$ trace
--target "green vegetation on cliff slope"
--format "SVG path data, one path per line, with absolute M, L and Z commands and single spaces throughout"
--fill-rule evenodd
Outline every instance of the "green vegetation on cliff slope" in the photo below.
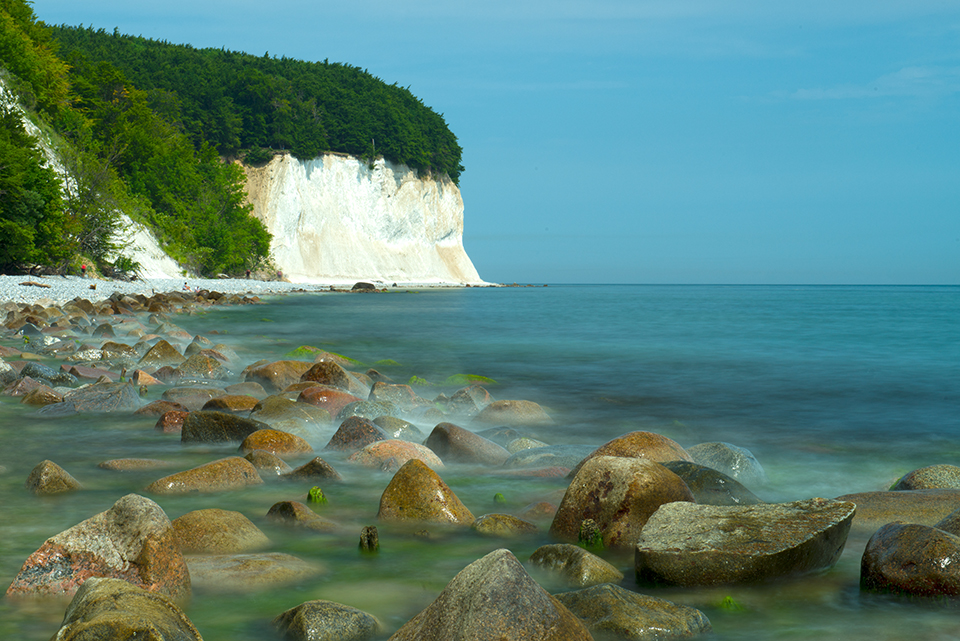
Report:
M 313 158 L 323 151 L 338 151 L 361 157 L 381 156 L 425 173 L 447 174 L 456 183 L 462 170 L 460 146 L 441 115 L 427 107 L 407 89 L 385 83 L 364 70 L 343 63 L 311 62 L 179 45 L 90 28 L 60 26 L 53 31 L 68 62 L 81 55 L 89 60 L 109 62 L 154 100 L 165 105 L 178 104 L 181 123 L 196 144 L 209 143 L 222 155 L 237 155 L 241 150 L 286 149 L 301 158 Z

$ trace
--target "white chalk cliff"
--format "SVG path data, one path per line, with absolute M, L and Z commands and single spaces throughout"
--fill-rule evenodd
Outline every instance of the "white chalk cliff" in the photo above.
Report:
M 291 282 L 316 283 L 350 283 L 361 280 L 392 284 L 483 284 L 463 246 L 463 203 L 458 187 L 447 178 L 419 177 L 414 170 L 380 159 L 370 167 L 366 162 L 341 154 L 325 154 L 308 162 L 283 153 L 261 167 L 246 166 L 248 200 L 273 237 L 270 256 Z

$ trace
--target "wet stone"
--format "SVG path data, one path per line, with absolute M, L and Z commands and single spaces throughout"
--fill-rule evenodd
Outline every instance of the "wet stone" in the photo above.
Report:
M 273 429 L 261 429 L 252 433 L 244 439 L 239 448 L 240 455 L 244 455 L 255 450 L 262 450 L 270 452 L 279 456 L 286 455 L 292 456 L 309 454 L 313 452 L 313 448 L 302 438 L 293 434 Z
M 960 467 L 946 464 L 940 464 L 917 469 L 912 471 L 901 478 L 891 489 L 892 491 L 913 490 L 944 489 L 960 489 Z
M 182 431 L 183 424 L 189 414 L 188 411 L 173 410 L 166 412 L 160 416 L 154 426 L 155 429 L 165 433 L 173 433 L 180 434 Z
M 534 524 L 509 514 L 487 514 L 477 518 L 471 526 L 477 533 L 487 536 L 508 538 L 533 535 L 539 533 L 540 529 Z
M 302 528 L 319 532 L 332 532 L 339 528 L 338 524 L 322 517 L 305 504 L 297 501 L 282 501 L 273 505 L 268 512 L 266 517 L 272 522 L 298 528 Z
M 659 463 L 677 460 L 686 461 L 693 461 L 686 452 L 678 443 L 662 435 L 645 431 L 634 431 L 611 440 L 597 448 L 572 470 L 570 477 L 574 477 L 584 463 L 594 457 L 601 456 L 607 456 L 631 458 L 642 458 Z
M 693 494 L 696 503 L 707 505 L 747 505 L 764 503 L 739 482 L 717 470 L 701 465 L 685 461 L 672 461 L 661 464 L 665 467 L 681 477 Z
M 257 551 L 269 547 L 270 541 L 262 531 L 258 528 L 242 513 L 215 508 L 190 511 L 173 521 L 172 526 L 176 535 L 178 545 L 185 554 L 233 554 Z
M 281 476 L 284 480 L 295 481 L 313 482 L 320 481 L 342 481 L 341 475 L 327 462 L 320 457 L 316 457 L 310 461 Z
M 765 470 L 749 449 L 722 442 L 700 443 L 686 450 L 694 462 L 717 470 L 731 477 L 747 486 L 761 486 L 766 484 L 768 480 Z
M 879 528 L 894 521 L 898 521 L 932 526 L 955 510 L 960 509 L 960 490 L 952 489 L 936 489 L 932 490 L 910 490 L 867 492 L 843 495 L 835 500 L 854 502 L 857 506 L 851 531 L 857 535 L 870 536 Z
M 248 367 L 244 372 L 243 377 L 245 382 L 254 382 L 260 384 L 267 392 L 276 392 L 285 388 L 289 385 L 300 381 L 302 375 L 312 367 L 311 363 L 292 360 L 284 360 L 267 363 L 262 363 L 254 367 Z
M 439 423 L 433 430 L 423 444 L 432 449 L 441 459 L 450 462 L 474 463 L 495 466 L 499 466 L 510 457 L 510 453 L 504 448 L 495 443 L 459 426 L 449 423 Z
M 960 537 L 929 526 L 914 524 L 891 523 L 878 529 L 867 543 L 861 561 L 861 586 L 863 590 L 918 596 L 960 596 Z
M 390 416 L 399 413 L 399 409 L 391 403 L 382 401 L 370 401 L 360 400 L 345 405 L 337 414 L 336 419 L 342 421 L 351 417 L 361 417 L 372 421 L 372 420 L 382 416 Z
M 274 476 L 279 476 L 291 472 L 292 468 L 285 462 L 273 453 L 262 450 L 254 450 L 245 455 L 245 458 L 253 464 L 262 478 Z
M 607 561 L 577 545 L 569 544 L 549 544 L 536 549 L 529 559 L 529 564 L 548 574 L 553 582 L 559 583 L 567 587 L 576 587 L 581 588 L 604 583 L 619 583 L 624 577 L 623 573 Z
M 284 585 L 298 582 L 324 574 L 326 569 L 320 564 L 309 562 L 285 553 L 260 553 L 256 554 L 217 555 L 190 556 L 187 560 L 192 582 L 196 589 L 221 592 L 245 592 L 261 590 L 274 586 Z
M 490 425 L 530 426 L 547 425 L 554 423 L 549 415 L 535 402 L 523 400 L 503 400 L 492 402 L 481 410 L 474 419 L 478 423 Z
M 348 461 L 367 467 L 379 469 L 393 468 L 397 469 L 412 458 L 417 458 L 432 468 L 438 469 L 444 466 L 440 458 L 427 446 L 415 443 L 392 439 L 372 443 L 348 456 Z
M 190 413 L 184 421 L 181 433 L 181 442 L 228 442 L 232 441 L 241 442 L 250 435 L 260 429 L 269 429 L 269 425 L 258 421 L 223 412 L 209 411 L 196 411 Z
M 273 623 L 279 635 L 292 641 L 317 641 L 328 639 L 342 641 L 364 641 L 379 638 L 383 631 L 383 626 L 377 618 L 358 609 L 335 602 L 323 600 L 311 600 L 287 611 L 274 619 Z
M 370 420 L 362 417 L 350 417 L 343 421 L 337 431 L 330 440 L 324 449 L 326 450 L 354 452 L 373 442 L 387 439 L 387 434 Z
M 426 435 L 418 428 L 413 424 L 402 419 L 390 416 L 381 416 L 373 419 L 374 424 L 381 428 L 390 438 L 404 440 L 419 443 L 423 441 Z
M 225 394 L 225 395 L 212 398 L 203 405 L 202 410 L 206 411 L 211 410 L 247 415 L 259 403 L 258 399 L 252 396 L 244 395 Z
M 853 503 L 817 498 L 790 503 L 741 506 L 712 506 L 689 503 L 672 503 L 661 506 L 644 527 L 636 548 L 635 564 L 638 580 L 660 584 L 690 586 L 753 583 L 781 577 L 802 574 L 829 567 L 836 563 L 844 547 L 856 507 Z
M 146 491 L 158 494 L 179 494 L 197 492 L 215 492 L 239 489 L 251 485 L 257 485 L 263 482 L 253 465 L 245 459 L 238 457 L 228 457 L 159 479 L 147 487 Z
M 555 445 L 544 447 L 525 449 L 514 453 L 503 463 L 503 467 L 509 469 L 540 467 L 562 467 L 572 470 L 596 449 L 592 446 L 582 445 Z
M 470 526 L 475 519 L 473 515 L 437 474 L 418 459 L 411 459 L 398 470 L 382 494 L 377 518 L 386 522 L 428 522 L 464 526 Z
M 50 460 L 45 460 L 33 468 L 25 483 L 25 488 L 37 495 L 49 495 L 75 491 L 83 489 L 82 484 L 60 466 Z

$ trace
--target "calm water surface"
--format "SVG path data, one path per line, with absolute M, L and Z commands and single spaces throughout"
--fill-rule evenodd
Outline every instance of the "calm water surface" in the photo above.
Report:
M 414 375 L 439 382 L 454 374 L 479 374 L 495 379 L 494 397 L 532 399 L 547 408 L 557 424 L 528 434 L 550 444 L 600 444 L 627 431 L 656 430 L 688 447 L 705 441 L 724 441 L 750 449 L 767 469 L 770 485 L 750 489 L 769 502 L 881 489 L 917 466 L 960 462 L 960 287 L 553 286 L 545 288 L 475 289 L 370 295 L 294 295 L 271 300 L 270 305 L 221 308 L 173 320 L 191 333 L 226 332 L 213 339 L 231 344 L 244 363 L 277 358 L 301 345 L 317 346 L 371 364 L 389 358 L 399 364 L 375 366 L 400 383 Z M 378 500 L 391 475 L 354 468 L 338 456 L 324 456 L 346 477 L 344 486 L 324 488 L 331 501 L 324 514 L 344 524 L 349 535 L 304 535 L 270 527 L 262 518 L 275 501 L 300 498 L 307 488 L 271 483 L 240 492 L 184 497 L 154 497 L 172 519 L 197 508 L 217 507 L 240 510 L 263 528 L 280 550 L 323 564 L 328 572 L 314 581 L 265 593 L 219 593 L 196 590 L 186 611 L 207 641 L 274 638 L 268 622 L 279 613 L 308 599 L 327 598 L 377 614 L 391 632 L 427 605 L 462 567 L 497 547 L 509 547 L 522 561 L 548 537 L 516 541 L 489 540 L 467 533 L 439 532 L 429 542 L 381 525 L 381 555 L 362 559 L 355 550 L 360 527 L 375 523 Z M 9 585 L 25 558 L 51 536 L 108 507 L 126 493 L 139 491 L 163 473 L 119 475 L 98 470 L 99 461 L 126 456 L 172 460 L 182 469 L 233 453 L 233 447 L 182 447 L 177 437 L 154 432 L 152 419 L 107 416 L 43 419 L 7 397 L 0 399 L 0 506 L 0 584 Z M 845 639 L 954 638 L 960 630 L 960 613 L 946 605 L 909 602 L 859 594 L 859 560 L 865 541 L 851 539 L 838 567 L 818 575 L 756 588 L 643 591 L 704 609 L 720 639 Z M 475 468 L 449 466 L 440 474 L 475 515 L 504 510 L 492 498 L 498 491 L 508 497 L 507 512 L 545 498 L 558 503 L 563 480 L 510 480 Z M 16 603 L 0 600 L 0 638 L 49 639 L 63 616 L 64 603 Z M 57 461 L 89 489 L 69 496 L 35 498 L 22 488 L 30 469 L 44 458 Z M 313 425 L 309 440 L 320 451 L 338 426 Z M 717 607 L 723 597 L 732 596 L 746 608 L 733 613 Z M 634 588 L 629 558 L 612 559 L 626 570 L 625 586 Z M 421 394 L 429 398 L 454 389 L 426 388 Z

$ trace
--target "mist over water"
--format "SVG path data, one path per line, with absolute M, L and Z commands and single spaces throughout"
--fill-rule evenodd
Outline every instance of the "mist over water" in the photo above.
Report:
M 306 294 L 272 298 L 266 306 L 213 307 L 199 314 L 172 318 L 182 328 L 232 346 L 244 363 L 277 358 L 304 344 L 349 356 L 403 383 L 413 375 L 438 383 L 455 374 L 477 374 L 498 381 L 487 388 L 495 398 L 536 400 L 557 422 L 525 433 L 546 443 L 599 445 L 633 429 L 659 432 L 686 446 L 720 440 L 750 449 L 767 471 L 771 483 L 750 489 L 766 501 L 786 501 L 882 489 L 913 468 L 960 461 L 960 287 L 551 286 L 534 288 L 438 290 L 357 295 Z M 5 508 L 0 530 L 0 579 L 8 586 L 25 558 L 51 536 L 100 511 L 168 472 L 119 475 L 95 469 L 99 461 L 122 457 L 148 457 L 176 461 L 180 470 L 233 453 L 236 447 L 183 447 L 177 438 L 153 431 L 153 419 L 111 416 L 41 419 L 11 398 L 0 398 L 0 432 L 5 444 L 0 457 L 0 502 Z M 384 552 L 375 560 L 357 558 L 355 538 L 265 530 L 280 550 L 325 564 L 330 572 L 309 585 L 249 595 L 195 594 L 187 612 L 206 640 L 271 638 L 269 619 L 311 598 L 327 598 L 368 610 L 394 630 L 428 604 L 460 568 L 497 547 L 509 546 L 522 561 L 549 536 L 517 543 L 462 534 L 439 537 L 428 545 L 380 527 Z M 851 541 L 837 569 L 769 587 L 650 592 L 705 610 L 720 638 L 775 638 L 787 631 L 800 640 L 842 636 L 868 639 L 947 635 L 955 612 L 860 594 L 857 583 L 862 541 Z M 501 491 L 510 499 L 509 511 L 563 490 L 564 479 L 509 479 L 453 464 L 440 474 L 476 516 L 499 510 L 490 497 Z M 356 529 L 376 522 L 377 502 L 391 475 L 354 468 L 341 456 L 320 452 L 337 425 L 319 427 L 311 443 L 347 480 L 331 492 L 330 517 Z M 269 483 L 243 492 L 154 498 L 173 520 L 189 510 L 211 507 L 240 510 L 263 527 L 262 518 L 273 501 L 297 498 L 300 488 Z M 63 603 L 33 611 L 1 602 L 0 637 L 49 639 L 62 617 Z M 36 498 L 22 488 L 29 470 L 44 458 L 58 462 L 89 488 L 73 495 Z M 746 613 L 730 614 L 713 606 L 728 593 L 749 605 Z M 457 388 L 429 387 L 417 390 L 428 400 Z

